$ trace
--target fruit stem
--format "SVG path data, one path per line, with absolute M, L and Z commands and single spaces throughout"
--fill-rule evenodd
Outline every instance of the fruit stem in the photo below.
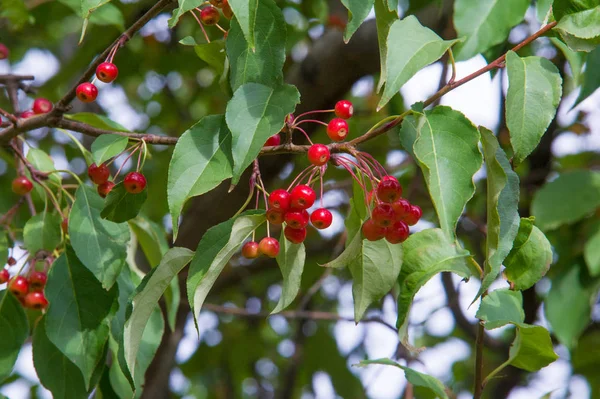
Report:
M 203 25 L 199 18 L 198 18 L 194 12 L 194 10 L 190 10 L 190 12 L 196 20 L 201 28 L 202 31 L 208 43 L 210 43 L 211 42 Z
M 305 116 L 312 114 L 321 113 L 328 113 L 335 112 L 335 110 L 334 109 L 330 109 L 328 110 L 314 110 L 303 113 L 297 116 L 296 119 L 297 120 Z
M 298 174 L 297 176 L 288 187 L 287 190 L 289 192 L 303 176 L 307 174 L 307 173 L 315 167 L 312 165 L 310 166 L 309 166 Z
M 306 119 L 295 123 L 293 127 L 298 128 L 299 125 L 303 123 L 315 123 L 320 124 L 324 126 L 328 126 L 328 124 L 322 121 L 317 120 L 313 119 Z
M 294 128 L 302 132 L 310 144 L 311 145 L 313 145 L 314 144 L 305 130 L 299 127 L 295 126 Z
M 139 144 L 126 158 L 122 163 L 117 172 L 113 178 L 113 182 L 118 177 L 122 169 L 130 158 L 142 147 Z

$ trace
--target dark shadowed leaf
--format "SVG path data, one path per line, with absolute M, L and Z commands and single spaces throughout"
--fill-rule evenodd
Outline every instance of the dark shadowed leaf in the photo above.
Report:
M 127 137 L 114 134 L 105 134 L 95 139 L 91 147 L 93 158 L 96 165 L 100 165 L 111 158 L 116 156 L 126 149 L 128 143 L 128 139 Z
M 104 219 L 117 223 L 122 223 L 134 218 L 138 215 L 147 198 L 148 190 L 146 189 L 139 193 L 136 194 L 128 193 L 122 181 L 115 186 L 114 186 L 105 200 L 105 203 L 100 215 Z
M 491 292 L 482 299 L 480 306 L 477 312 L 476 317 L 483 321 L 486 329 L 494 329 L 510 323 L 516 324 L 523 323 L 525 315 L 523 308 L 523 301 L 521 291 L 514 291 L 506 289 L 499 289 Z
M 23 234 L 25 246 L 30 253 L 33 254 L 40 250 L 53 251 L 60 243 L 62 239 L 61 232 L 61 226 L 62 218 L 57 214 L 44 211 L 30 218 L 25 225 L 24 228 Z
M 295 244 L 287 240 L 282 232 L 281 236 L 279 240 L 280 246 L 280 251 L 276 259 L 283 276 L 282 290 L 281 295 L 275 309 L 273 309 L 272 314 L 277 313 L 287 308 L 295 299 L 300 289 L 303 269 L 304 270 L 306 255 L 305 247 L 303 243 Z
M 0 340 L 0 382 L 7 378 L 11 373 L 18 356 L 21 348 L 29 334 L 29 324 L 23 307 L 17 298 L 12 295 L 9 291 L 5 290 L 0 291 L 0 331 L 2 331 L 2 340 Z

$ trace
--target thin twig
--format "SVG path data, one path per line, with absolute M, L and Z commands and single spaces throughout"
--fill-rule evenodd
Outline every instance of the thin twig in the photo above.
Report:
M 484 332 L 484 328 L 483 323 L 480 322 L 478 326 L 476 342 L 476 357 L 475 372 L 474 391 L 474 395 L 473 399 L 480 399 L 482 395 L 483 389 L 483 366 Z

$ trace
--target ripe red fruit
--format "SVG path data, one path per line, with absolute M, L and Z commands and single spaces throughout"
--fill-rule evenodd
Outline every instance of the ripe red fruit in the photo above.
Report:
M 335 108 L 335 113 L 337 117 L 344 119 L 349 119 L 353 114 L 353 104 L 349 101 L 345 100 L 341 100 L 336 103 Z
M 284 221 L 284 215 L 285 215 L 284 211 L 277 209 L 272 208 L 267 211 L 266 216 L 268 221 L 272 224 L 277 225 L 281 225 Z
M 312 144 L 308 151 L 308 158 L 310 163 L 316 166 L 321 166 L 326 164 L 330 158 L 330 152 L 327 146 L 320 144 Z
M 92 163 L 88 168 L 88 176 L 95 184 L 99 185 L 104 183 L 109 180 L 110 172 L 108 168 L 104 163 L 97 167 L 96 163 Z
M 277 239 L 270 237 L 264 237 L 259 244 L 259 252 L 269 257 L 274 258 L 278 255 L 280 249 L 280 245 Z
M 405 217 L 410 211 L 411 204 L 405 199 L 401 198 L 392 203 L 392 207 L 394 211 L 395 220 L 404 220 Z
M 28 110 L 21 113 L 20 118 L 25 119 L 29 118 L 30 117 L 35 116 L 35 114 L 32 110 Z
M 141 192 L 145 189 L 146 185 L 146 179 L 142 173 L 136 172 L 129 172 L 125 177 L 123 183 L 125 188 L 128 193 L 137 194 Z
M 275 189 L 270 195 L 268 199 L 269 207 L 279 210 L 283 212 L 287 211 L 291 205 L 291 194 L 285 190 L 281 189 Z
M 8 59 L 10 52 L 7 46 L 2 43 L 0 43 L 0 60 Z
M 295 244 L 299 244 L 303 242 L 306 238 L 307 233 L 307 229 L 305 228 L 294 229 L 289 226 L 286 226 L 284 230 L 284 235 L 288 241 L 289 241 Z
M 108 181 L 99 185 L 97 189 L 98 192 L 101 197 L 104 198 L 108 195 L 115 185 L 112 181 Z
M 319 208 L 312 213 L 310 217 L 311 222 L 315 228 L 320 229 L 325 229 L 331 226 L 333 218 L 332 213 L 328 210 L 324 208 Z
M 38 291 L 42 289 L 46 284 L 47 279 L 47 275 L 45 272 L 35 271 L 29 276 L 28 281 L 30 287 L 32 291 Z
M 402 188 L 400 184 L 397 180 L 387 179 L 382 179 L 377 187 L 377 195 L 380 201 L 388 203 L 392 203 L 401 197 L 402 193 Z
M 394 220 L 394 213 L 393 209 L 391 205 L 386 203 L 380 203 L 373 209 L 371 217 L 374 223 L 379 226 L 385 228 L 391 226 Z
M 276 134 L 268 138 L 265 144 L 265 146 L 275 146 L 280 145 L 281 141 L 281 138 L 279 134 Z
M 25 307 L 32 309 L 36 309 L 39 310 L 44 309 L 48 306 L 48 302 L 43 292 L 39 291 L 35 291 L 37 292 L 32 292 L 28 293 L 25 297 L 24 302 Z
M 303 228 L 307 226 L 309 221 L 309 213 L 305 210 L 293 210 L 285 213 L 285 221 L 288 226 L 294 229 L 299 229 Z
M 410 211 L 404 218 L 404 219 L 409 226 L 415 225 L 418 222 L 422 215 L 422 211 L 420 207 L 416 205 L 411 205 L 410 210 Z
M 386 232 L 386 228 L 382 227 L 376 225 L 372 219 L 368 219 L 363 225 L 361 229 L 363 235 L 367 240 L 372 241 L 376 241 L 380 239 L 384 238 Z
M 385 236 L 386 239 L 389 243 L 394 244 L 400 243 L 404 241 L 408 238 L 409 234 L 409 227 L 405 222 L 401 221 L 396 221 L 392 226 L 387 229 Z
M 338 118 L 333 118 L 327 126 L 327 133 L 330 139 L 337 142 L 342 141 L 345 139 L 349 132 L 349 128 L 347 123 L 344 119 Z
M 52 102 L 44 98 L 38 98 L 34 101 L 32 109 L 35 114 L 44 114 L 49 112 L 52 110 L 53 106 Z
M 383 181 L 388 180 L 398 181 L 397 178 L 391 175 L 385 175 L 387 176 L 383 176 L 381 180 Z
M 76 95 L 80 101 L 87 103 L 92 102 L 96 99 L 98 94 L 98 90 L 96 86 L 90 82 L 86 82 L 79 85 L 76 90 Z
M 23 176 L 17 176 L 12 182 L 12 191 L 17 194 L 20 195 L 25 195 L 30 192 L 33 188 L 33 184 L 32 183 L 27 177 Z
M 16 265 L 17 262 L 15 258 L 11 256 L 11 257 L 8 258 L 7 261 L 8 266 L 12 266 Z
M 204 25 L 213 25 L 217 24 L 220 18 L 220 16 L 219 12 L 216 8 L 211 5 L 202 9 L 200 13 L 200 19 Z
M 3 284 L 7 282 L 10 278 L 10 274 L 8 270 L 7 269 L 3 269 L 1 270 L 0 271 L 0 284 Z
M 209 0 L 210 4 L 218 8 L 222 8 L 224 1 L 222 0 Z
M 259 245 L 257 242 L 253 241 L 249 241 L 244 244 L 242 248 L 242 254 L 245 258 L 249 259 L 253 259 L 258 257 L 260 254 L 259 249 Z
M 104 62 L 97 66 L 96 75 L 99 80 L 106 83 L 110 83 L 116 79 L 118 75 L 118 69 L 114 63 L 108 62 Z
M 316 195 L 313 189 L 306 185 L 298 185 L 292 190 L 291 195 L 291 207 L 297 209 L 306 209 L 311 207 L 314 203 L 316 199 Z
M 14 277 L 9 281 L 8 285 L 8 289 L 17 297 L 23 297 L 28 293 L 29 289 L 29 285 L 25 277 L 19 275 Z
M 223 13 L 223 16 L 228 19 L 232 19 L 233 15 L 233 12 L 230 6 L 229 5 L 228 0 L 223 0 L 222 3 L 223 3 L 221 8 Z

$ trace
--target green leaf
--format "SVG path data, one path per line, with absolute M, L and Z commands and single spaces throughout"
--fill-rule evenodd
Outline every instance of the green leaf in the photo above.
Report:
M 455 55 L 457 61 L 466 60 L 486 51 L 494 46 L 503 42 L 507 39 L 511 29 L 522 21 L 530 4 L 530 0 L 457 0 L 454 4 L 454 24 L 458 37 L 467 37 L 463 42 L 457 45 Z
M 369 14 L 372 9 L 374 4 L 374 0 L 341 0 L 342 4 L 348 9 L 348 20 L 346 28 L 344 34 L 344 41 L 348 43 L 352 35 L 357 31 L 360 26 L 364 21 Z
M 187 280 L 187 293 L 193 315 L 196 322 L 202 306 L 209 291 L 225 266 L 234 254 L 239 251 L 242 243 L 250 234 L 266 221 L 264 212 L 249 211 L 243 213 L 237 217 L 228 220 L 209 229 L 203 236 L 197 248 L 196 253 L 191 263 Z
M 469 278 L 473 270 L 472 259 L 468 251 L 460 248 L 450 240 L 446 234 L 440 229 L 428 229 L 413 234 L 403 243 L 404 257 L 402 268 L 398 281 L 400 285 L 398 300 L 398 313 L 397 326 L 399 327 L 405 323 L 413 299 L 418 290 L 434 276 L 439 273 L 445 271 L 455 273 L 464 278 Z
M 579 85 L 583 83 L 584 87 L 586 85 L 585 81 L 585 77 L 582 72 L 585 61 L 586 63 L 587 54 L 583 52 L 578 52 L 574 51 L 558 38 L 550 38 L 550 41 L 562 52 L 569 63 L 574 85 Z M 577 101 L 574 105 L 575 106 L 592 92 L 584 94 L 584 90 L 590 90 L 591 86 L 586 89 L 582 88 Z M 585 95 L 583 99 L 581 95 Z
M 557 25 L 554 29 L 558 31 L 562 34 L 566 33 L 581 39 L 594 39 L 600 37 L 600 4 L 594 8 L 566 15 L 559 20 Z
M 505 269 L 504 273 L 507 280 L 511 282 L 516 290 L 524 290 L 531 287 L 545 275 L 549 268 L 552 261 L 552 251 L 550 243 L 543 233 L 534 225 L 532 218 L 522 218 L 520 224 L 512 249 L 504 261 Z
M 596 277 L 600 275 L 600 229 L 595 234 L 588 238 L 584 247 L 584 257 L 589 272 L 592 277 Z
M 491 131 L 483 127 L 479 127 L 487 175 L 487 196 L 486 200 L 487 216 L 486 261 L 484 265 L 484 277 L 477 298 L 487 290 L 500 273 L 502 263 L 512 248 L 519 226 L 520 221 L 518 212 L 519 192 L 519 179 L 517 174 L 513 171 L 505 153 L 499 145 L 498 141 Z
M 351 240 L 346 239 L 346 247 L 344 251 L 335 259 L 323 265 L 323 267 L 336 268 L 342 268 L 346 267 L 359 256 L 362 250 L 362 242 L 363 240 L 361 234 L 355 234 Z
M 395 284 L 402 267 L 403 253 L 402 245 L 398 244 L 390 244 L 386 240 L 370 241 L 363 238 L 361 249 L 359 255 L 349 262 L 348 267 L 352 276 L 353 280 L 352 290 L 354 303 L 354 318 L 357 323 L 361 320 L 369 306 L 374 302 L 379 300 L 389 292 Z M 361 236 L 357 232 L 356 237 Z
M 578 97 L 573 107 L 575 107 L 595 92 L 600 86 L 600 46 L 590 53 L 587 58 L 585 71 L 582 76 L 581 89 Z
M 390 27 L 387 39 L 386 76 L 386 85 L 378 106 L 381 110 L 409 79 L 426 66 L 438 60 L 457 40 L 445 41 L 431 30 L 421 25 L 415 16 L 411 15 L 403 19 L 395 21 Z
M 131 301 L 132 307 L 130 315 L 125 323 L 124 336 L 124 343 L 125 359 L 131 375 L 136 376 L 136 371 L 138 354 L 145 329 L 151 316 L 153 311 L 157 305 L 159 300 L 171 282 L 177 275 L 190 261 L 195 253 L 185 248 L 180 248 L 176 247 L 171 249 L 166 253 L 161 262 L 157 267 L 151 270 L 137 289 L 135 295 Z
M 11 373 L 20 351 L 21 347 L 29 335 L 29 324 L 23 307 L 17 298 L 12 295 L 7 289 L 0 292 L 0 331 L 2 331 L 2 340 L 0 340 L 0 382 L 7 378 Z
M 292 243 L 286 239 L 282 231 L 279 241 L 280 245 L 280 251 L 276 258 L 279 267 L 283 276 L 282 291 L 278 303 L 271 313 L 274 314 L 286 309 L 295 299 L 301 287 L 301 279 L 305 264 L 306 254 L 304 243 L 296 244 Z
M 587 277 L 583 266 L 578 264 L 573 265 L 552 279 L 552 285 L 545 302 L 545 313 L 553 333 L 559 341 L 570 349 L 575 347 L 578 339 L 589 324 L 593 305 L 597 297 L 598 281 L 592 281 Z
M 216 40 L 209 43 L 201 44 L 195 46 L 194 49 L 199 58 L 215 69 L 218 75 L 223 75 L 226 56 L 225 47 L 225 42 L 221 40 Z
M 299 91 L 292 85 L 279 85 L 274 88 L 256 83 L 247 83 L 237 89 L 227 106 L 226 115 L 227 124 L 232 134 L 233 174 L 232 183 L 237 184 L 246 167 L 252 163 L 269 137 L 277 133 L 283 128 L 285 117 L 294 111 L 295 107 L 300 101 Z
M 125 30 L 124 26 L 125 22 L 124 17 L 121 11 L 118 7 L 114 5 L 109 3 L 96 10 L 90 15 L 89 20 L 92 24 L 99 25 L 105 25 L 114 26 L 121 30 Z
M 172 16 L 168 21 L 168 25 L 171 29 L 175 27 L 179 21 L 180 18 L 187 12 L 197 7 L 200 7 L 204 2 L 204 0 L 178 0 L 179 7 L 174 10 Z
M 397 363 L 387 358 L 381 358 L 383 359 L 369 360 L 364 360 L 360 362 L 358 366 L 363 367 L 374 364 L 387 365 L 398 367 L 404 371 L 407 381 L 415 386 L 418 386 L 426 388 L 430 390 L 439 398 L 444 399 L 449 399 L 445 388 L 441 381 L 429 375 L 421 373 L 417 371 Z
M 7 235 L 4 231 L 0 231 L 0 261 L 5 262 L 8 258 L 9 243 Z
M 114 134 L 104 134 L 95 139 L 91 146 L 93 158 L 96 165 L 100 165 L 106 161 L 118 155 L 126 149 L 128 143 L 128 139 L 127 137 Z
M 45 326 L 48 338 L 64 355 L 80 369 L 83 376 L 86 388 L 91 388 L 90 384 L 94 371 L 103 358 L 105 347 L 109 333 L 109 320 L 112 316 L 111 309 L 118 295 L 116 287 L 107 292 L 100 282 L 80 261 L 70 247 L 55 261 L 50 270 L 45 291 L 49 304 L 45 318 Z
M 100 214 L 105 202 L 90 186 L 81 185 L 75 195 L 75 199 L 69 217 L 69 233 L 72 246 L 81 262 L 90 270 L 107 290 L 113 285 L 125 263 L 127 252 L 127 244 L 130 239 L 129 229 L 126 224 L 118 224 L 101 218 Z
M 253 82 L 268 85 L 276 85 L 283 81 L 282 70 L 286 55 L 286 24 L 280 8 L 271 0 L 259 0 L 257 4 L 254 38 L 255 36 L 254 49 L 246 39 L 237 18 L 232 19 L 226 43 L 227 54 L 230 64 L 230 82 L 232 90 L 235 91 L 242 85 L 249 82 Z
M 386 0 L 375 0 L 374 7 L 376 19 L 376 23 L 378 40 L 380 57 L 380 76 L 376 91 L 379 92 L 386 81 L 386 77 L 387 69 L 386 65 L 387 55 L 387 38 L 389 34 L 390 28 L 395 21 L 399 18 L 398 16 L 397 9 L 389 8 Z
M 597 0 L 554 0 L 552 7 L 553 7 L 553 12 L 556 20 L 560 20 L 566 15 L 571 14 L 590 9 L 598 5 Z
M 188 199 L 205 193 L 216 187 L 224 180 L 232 176 L 231 141 L 231 133 L 228 129 L 223 115 L 212 115 L 202 119 L 183 134 L 177 142 L 169 166 L 167 188 L 169 208 L 172 219 L 174 241 L 177 237 L 179 218 L 185 203 Z
M 45 173 L 54 172 L 56 169 L 53 161 L 47 153 L 42 150 L 31 147 L 28 150 L 26 158 L 34 167 L 36 169 L 40 171 Z M 61 178 L 58 173 L 54 173 L 49 176 L 49 179 L 57 183 L 61 184 Z
M 3 0 L 2 4 L 2 8 L 0 10 L 0 18 L 5 19 L 9 21 L 7 28 L 11 30 L 18 30 L 22 28 L 26 23 L 32 23 L 34 20 L 32 16 L 30 16 L 28 9 L 25 2 L 21 0 Z
M 517 324 L 516 335 L 509 352 L 509 358 L 506 364 L 531 372 L 537 371 L 558 359 L 558 355 L 554 352 L 552 342 L 548 331 L 544 327 L 524 324 Z
M 127 317 L 127 308 L 130 302 L 130 298 L 135 291 L 136 285 L 132 277 L 132 273 L 128 267 L 124 267 L 118 278 L 116 284 L 118 288 L 118 308 L 110 323 L 110 331 L 111 335 L 116 342 L 122 342 L 124 328 Z M 139 282 L 139 279 L 136 275 L 136 282 Z
M 229 4 L 232 10 L 248 44 L 248 47 L 253 50 L 255 49 L 255 32 L 257 30 L 257 13 L 260 3 L 258 0 L 230 0 Z
M 45 326 L 45 317 L 38 322 L 33 335 L 33 363 L 38 377 L 42 385 L 52 393 L 54 398 L 69 399 L 84 399 L 88 397 L 89 392 L 86 388 L 83 377 L 79 368 L 68 359 L 48 338 Z
M 85 123 L 97 128 L 102 129 L 123 132 L 129 132 L 129 130 L 117 123 L 113 121 L 105 116 L 99 114 L 88 112 L 81 112 L 75 114 L 65 115 L 63 116 L 67 119 Z
M 30 254 L 34 254 L 40 250 L 53 251 L 60 243 L 62 239 L 61 230 L 61 225 L 62 219 L 58 214 L 50 213 L 45 211 L 30 218 L 25 225 L 23 233 L 25 247 L 26 247 Z
M 537 0 L 536 3 L 536 15 L 539 22 L 543 22 L 546 18 L 550 10 L 550 9 L 553 5 L 553 0 Z M 552 15 L 552 13 L 549 14 Z
M 129 220 L 129 224 L 134 233 L 143 252 L 147 259 L 150 266 L 154 267 L 158 265 L 163 256 L 169 250 L 169 245 L 166 237 L 166 233 L 162 227 L 156 223 L 140 215 L 139 214 L 136 218 Z
M 570 224 L 579 220 L 594 212 L 600 205 L 600 173 L 589 170 L 577 170 L 570 172 L 564 173 L 554 180 L 546 184 L 535 193 L 531 206 L 531 211 L 540 229 L 544 231 L 554 229 L 565 224 Z
M 439 106 L 422 114 L 418 122 L 417 135 L 412 147 L 416 158 L 422 170 L 438 216 L 441 227 L 450 238 L 454 237 L 457 222 L 461 215 L 466 204 L 473 197 L 475 190 L 473 176 L 480 168 L 482 164 L 482 157 L 478 146 L 480 135 L 475 126 L 461 113 L 445 106 Z
M 110 2 L 110 0 L 81 0 L 82 15 L 84 18 L 88 18 L 91 13 L 98 8 Z
M 537 146 L 554 117 L 562 94 L 562 80 L 558 70 L 554 64 L 545 58 L 535 56 L 520 58 L 516 53 L 509 51 L 506 56 L 506 63 L 509 81 L 509 85 L 506 100 L 506 119 L 514 152 L 514 159 L 517 164 L 522 162 Z
M 388 9 L 391 11 L 398 12 L 399 2 L 399 0 L 384 0 L 386 1 L 388 5 Z
M 505 289 L 499 289 L 491 292 L 482 299 L 480 306 L 476 314 L 477 318 L 483 321 L 486 329 L 494 329 L 506 325 L 510 323 L 517 324 L 523 323 L 525 315 L 523 308 L 523 301 L 521 292 Z
M 144 190 L 140 193 L 134 194 L 127 192 L 123 183 L 122 182 L 115 185 L 106 198 L 104 206 L 100 214 L 102 218 L 117 223 L 122 223 L 136 217 L 147 199 L 148 190 Z

